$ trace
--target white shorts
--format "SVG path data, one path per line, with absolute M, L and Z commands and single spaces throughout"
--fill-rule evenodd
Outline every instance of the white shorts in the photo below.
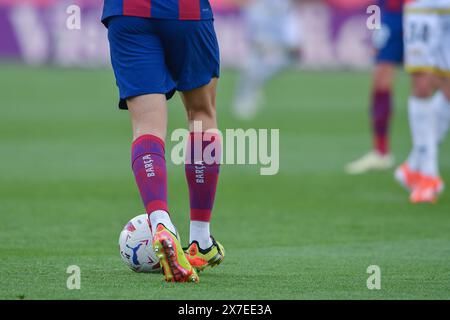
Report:
M 404 25 L 405 59 L 405 69 L 410 72 L 430 71 L 442 76 L 450 76 L 450 0 L 422 0 L 410 3 L 405 6 Z

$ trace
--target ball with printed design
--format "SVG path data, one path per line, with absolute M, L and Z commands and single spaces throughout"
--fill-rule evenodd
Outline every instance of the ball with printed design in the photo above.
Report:
M 149 273 L 160 272 L 160 263 L 152 247 L 152 234 L 147 214 L 142 214 L 132 219 L 126 224 L 119 237 L 119 248 L 121 257 L 125 264 L 134 271 L 137 272 Z

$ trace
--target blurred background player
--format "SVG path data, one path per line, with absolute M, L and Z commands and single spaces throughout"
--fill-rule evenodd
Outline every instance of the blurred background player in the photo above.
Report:
M 404 51 L 403 44 L 403 8 L 404 0 L 379 0 L 378 4 L 381 10 L 381 29 L 375 31 L 373 37 L 373 45 L 377 52 L 375 59 L 376 63 L 373 73 L 373 83 L 371 97 L 371 109 L 370 113 L 373 137 L 373 149 L 368 153 L 357 160 L 346 165 L 346 172 L 350 174 L 359 174 L 374 170 L 389 170 L 394 164 L 394 159 L 390 152 L 389 141 L 389 130 L 393 105 L 393 85 L 397 66 L 403 64 L 403 55 Z
M 263 104 L 263 88 L 265 83 L 285 68 L 298 60 L 301 29 L 294 11 L 294 1 L 288 0 L 235 0 L 236 3 L 242 7 L 242 13 L 245 24 L 248 54 L 240 73 L 233 105 L 233 111 L 236 117 L 246 120 L 252 119 Z
M 396 179 L 411 192 L 410 201 L 414 203 L 425 202 L 435 202 L 445 186 L 439 174 L 438 157 L 439 145 L 447 134 L 450 118 L 450 0 L 424 0 L 410 2 L 405 8 L 405 67 L 411 73 L 412 83 L 412 93 L 408 102 L 409 117 L 413 146 L 408 158 L 395 172 Z

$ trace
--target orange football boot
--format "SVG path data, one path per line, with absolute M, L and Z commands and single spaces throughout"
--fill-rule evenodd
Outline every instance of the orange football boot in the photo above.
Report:
M 434 203 L 437 201 L 438 195 L 442 192 L 444 188 L 444 184 L 441 178 L 439 177 L 426 176 L 422 176 L 419 181 L 413 189 L 410 198 L 411 203 Z
M 396 169 L 395 174 L 395 178 L 403 187 L 409 191 L 412 191 L 421 178 L 421 174 L 420 172 L 411 170 L 408 164 L 405 162 Z

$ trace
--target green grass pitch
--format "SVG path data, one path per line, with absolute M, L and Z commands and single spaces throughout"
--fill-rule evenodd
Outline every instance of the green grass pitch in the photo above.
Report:
M 407 202 L 407 193 L 394 182 L 391 172 L 352 177 L 343 174 L 343 165 L 368 149 L 370 142 L 367 105 L 370 73 L 348 72 L 286 72 L 275 79 L 267 87 L 267 106 L 255 121 L 247 123 L 234 120 L 229 110 L 237 74 L 224 71 L 217 96 L 221 128 L 279 128 L 281 139 L 281 170 L 277 176 L 260 176 L 257 166 L 223 166 L 212 225 L 213 234 L 223 243 L 227 251 L 226 261 L 219 267 L 201 274 L 201 284 L 165 284 L 160 275 L 134 274 L 121 262 L 117 243 L 120 230 L 129 219 L 144 212 L 130 168 L 130 123 L 128 113 L 116 110 L 116 91 L 111 70 L 68 70 L 2 65 L 0 75 L 0 299 L 359 299 L 450 299 L 450 194 L 445 192 L 438 204 L 413 206 Z M 396 105 L 392 144 L 398 162 L 405 158 L 410 147 L 406 108 L 409 79 L 401 73 L 396 84 Z M 183 167 L 169 164 L 169 198 L 172 214 L 184 240 L 188 238 L 188 199 Z M 170 102 L 170 130 L 186 125 L 180 98 Z M 70 264 L 81 267 L 81 290 L 68 290 L 66 269 Z M 367 290 L 368 265 L 378 265 L 381 269 L 381 290 Z M 447 141 L 440 152 L 443 177 L 450 181 L 450 146 Z

